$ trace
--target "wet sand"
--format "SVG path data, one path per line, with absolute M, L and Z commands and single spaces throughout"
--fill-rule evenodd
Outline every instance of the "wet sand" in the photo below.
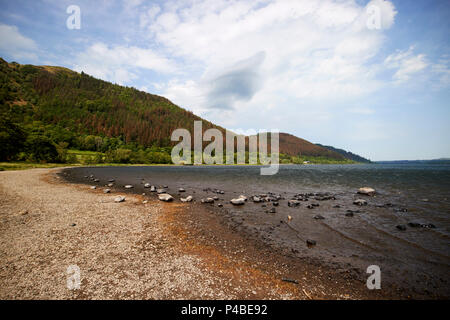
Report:
M 360 271 L 342 270 L 308 257 L 299 258 L 297 254 L 261 241 L 258 233 L 244 232 L 231 220 L 209 205 L 172 203 L 162 203 L 151 197 L 129 194 L 113 189 L 112 194 L 104 194 L 101 187 L 93 191 L 88 185 L 68 183 L 55 174 L 61 170 L 36 169 L 26 171 L 0 172 L 0 298 L 5 299 L 382 299 L 424 297 L 400 288 L 385 287 L 381 290 L 367 290 L 365 283 L 367 275 Z M 77 264 L 81 271 L 81 286 L 79 290 L 67 290 L 67 266 Z M 126 202 L 114 203 L 113 198 L 119 194 L 126 194 Z M 287 278 L 297 283 L 286 282 Z

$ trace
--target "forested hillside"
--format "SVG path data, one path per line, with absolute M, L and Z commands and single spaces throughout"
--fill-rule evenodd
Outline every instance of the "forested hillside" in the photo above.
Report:
M 356 162 L 364 163 L 368 163 L 372 162 L 370 160 L 358 155 L 348 151 L 341 149 L 335 148 L 331 146 L 327 146 L 319 144 L 316 144 L 317 146 L 325 148 L 329 150 L 340 154 L 344 157 L 348 159 L 352 160 Z
M 75 162 L 84 157 L 91 162 L 150 163 L 171 163 L 170 150 L 176 142 L 170 142 L 171 133 L 178 128 L 184 128 L 193 132 L 194 120 L 202 120 L 204 129 L 216 128 L 225 133 L 225 129 L 215 125 L 174 104 L 164 97 L 143 92 L 133 88 L 121 86 L 97 79 L 84 73 L 79 73 L 60 67 L 22 65 L 14 62 L 9 63 L 0 58 L 0 142 L 2 146 L 0 160 L 19 160 L 61 162 Z M 338 161 L 346 161 L 344 156 L 288 134 L 280 134 L 280 151 L 284 160 L 289 162 L 291 157 L 310 157 L 329 158 Z M 93 153 L 78 152 L 74 150 L 88 151 Z

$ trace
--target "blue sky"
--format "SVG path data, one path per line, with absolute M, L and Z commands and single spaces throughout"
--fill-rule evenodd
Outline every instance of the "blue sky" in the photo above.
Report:
M 9 61 L 45 65 L 58 65 L 85 72 L 99 78 L 165 96 L 177 104 L 221 126 L 244 133 L 250 130 L 275 129 L 293 134 L 311 141 L 343 148 L 374 160 L 450 158 L 450 46 L 450 2 L 427 0 L 325 1 L 321 0 L 183 1 L 120 1 L 0 0 L 0 56 Z M 70 5 L 78 5 L 81 11 L 81 29 L 67 29 L 66 21 L 70 15 L 66 11 Z

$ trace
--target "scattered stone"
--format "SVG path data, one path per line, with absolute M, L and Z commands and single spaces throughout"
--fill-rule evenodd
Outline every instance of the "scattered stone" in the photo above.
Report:
M 170 194 L 164 193 L 163 194 L 159 194 L 158 197 L 160 201 L 163 201 L 168 202 L 173 200 L 173 198 Z
M 270 213 L 276 213 L 276 209 L 275 208 L 271 208 L 269 212 Z
M 104 193 L 106 194 L 111 192 L 111 189 L 104 189 L 103 192 Z
M 90 189 L 96 189 L 98 187 L 94 186 L 91 186 Z
M 212 197 L 215 201 L 219 200 L 218 196 L 214 196 Z
M 169 187 L 166 185 L 164 185 L 163 188 L 166 189 Z
M 301 202 L 297 200 L 289 200 L 288 202 L 288 206 L 291 207 L 296 207 L 300 206 L 300 204 Z
M 144 186 L 144 188 L 150 188 L 151 186 L 151 184 L 149 183 L 145 183 Z
M 339 205 L 334 205 L 333 208 L 341 208 L 341 206 Z
M 125 197 L 123 196 L 119 196 L 117 197 L 113 200 L 117 203 L 119 203 L 125 201 Z
M 362 199 L 358 199 L 354 201 L 353 204 L 360 206 L 364 206 L 367 205 L 367 201 Z
M 72 227 L 77 226 L 75 225 L 77 224 L 73 223 L 69 225 Z
M 317 220 L 321 220 L 326 219 L 321 215 L 315 215 L 313 218 Z
M 420 223 L 410 222 L 409 221 L 408 226 L 409 226 L 413 228 L 417 228 L 421 227 L 421 224 Z
M 345 216 L 349 217 L 353 217 L 354 216 L 354 212 L 352 211 L 347 211 L 345 214 Z
M 179 188 L 179 190 L 177 191 L 181 192 L 185 192 L 185 189 L 183 188 Z
M 217 206 L 220 208 L 224 207 L 223 206 L 223 205 L 219 203 Z
M 242 199 L 245 201 L 247 201 L 247 197 L 245 195 L 241 195 L 237 198 Z
M 412 222 L 408 223 L 408 227 L 409 226 L 413 228 L 436 228 L 436 226 L 432 224 L 424 224 Z
M 404 225 L 397 225 L 396 228 L 401 231 L 405 231 L 406 230 L 406 226 Z
M 316 207 L 311 204 L 309 204 L 305 207 L 309 209 L 313 209 Z
M 183 202 L 190 202 L 194 199 L 193 198 L 192 196 L 189 196 L 185 198 L 180 198 L 180 201 Z
M 260 197 L 255 196 L 254 195 L 252 199 L 254 203 L 258 203 L 262 201 Z
M 288 215 L 288 221 L 291 221 L 292 220 L 292 216 Z
M 155 186 L 151 186 L 150 191 L 151 192 L 156 192 L 156 190 Z
M 408 212 L 408 209 L 406 208 L 395 208 L 394 211 L 396 212 L 400 212 L 404 213 Z
M 148 200 L 143 200 L 142 202 L 143 204 L 147 204 L 148 202 Z
M 97 179 L 92 180 L 95 182 L 99 182 L 101 180 Z
M 275 200 L 272 204 L 274 205 L 272 206 L 277 206 L 280 204 L 276 201 Z
M 156 189 L 157 194 L 161 194 L 165 193 L 165 190 L 163 189 Z
M 307 239 L 306 242 L 307 246 L 314 246 L 316 245 L 316 241 L 315 240 Z
M 426 199 L 421 199 L 422 202 L 429 202 L 429 199 L 428 199 L 424 198 Z
M 201 199 L 201 203 L 214 203 L 214 199 L 209 197 L 210 198 Z
M 299 281 L 295 280 L 296 279 L 282 278 L 282 281 L 296 284 L 299 284 Z
M 111 183 L 116 181 L 114 180 L 116 179 L 109 179 L 108 182 L 112 182 Z
M 131 185 L 125 185 L 124 188 L 126 189 L 130 189 L 134 187 Z
M 113 187 L 114 185 L 114 183 L 110 183 L 106 185 L 109 187 Z
M 362 187 L 361 189 L 360 187 L 357 193 L 360 194 L 370 196 L 374 196 L 376 192 L 375 189 L 368 187 Z
M 231 203 L 234 205 L 244 205 L 246 200 L 244 198 L 238 197 L 240 198 L 231 199 L 230 202 Z

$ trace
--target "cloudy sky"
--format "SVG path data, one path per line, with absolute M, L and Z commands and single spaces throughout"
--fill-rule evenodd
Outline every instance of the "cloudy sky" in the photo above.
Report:
M 128 1 L 0 0 L 0 56 L 9 61 L 45 65 L 60 65 L 110 81 L 167 97 L 177 104 L 217 124 L 233 130 L 279 129 L 314 142 L 346 149 L 374 160 L 450 158 L 450 2 L 430 0 L 369 0 L 323 0 L 156 1 L 132 0 Z M 67 28 L 67 21 L 73 11 L 66 12 L 71 4 L 80 7 L 80 29 Z

